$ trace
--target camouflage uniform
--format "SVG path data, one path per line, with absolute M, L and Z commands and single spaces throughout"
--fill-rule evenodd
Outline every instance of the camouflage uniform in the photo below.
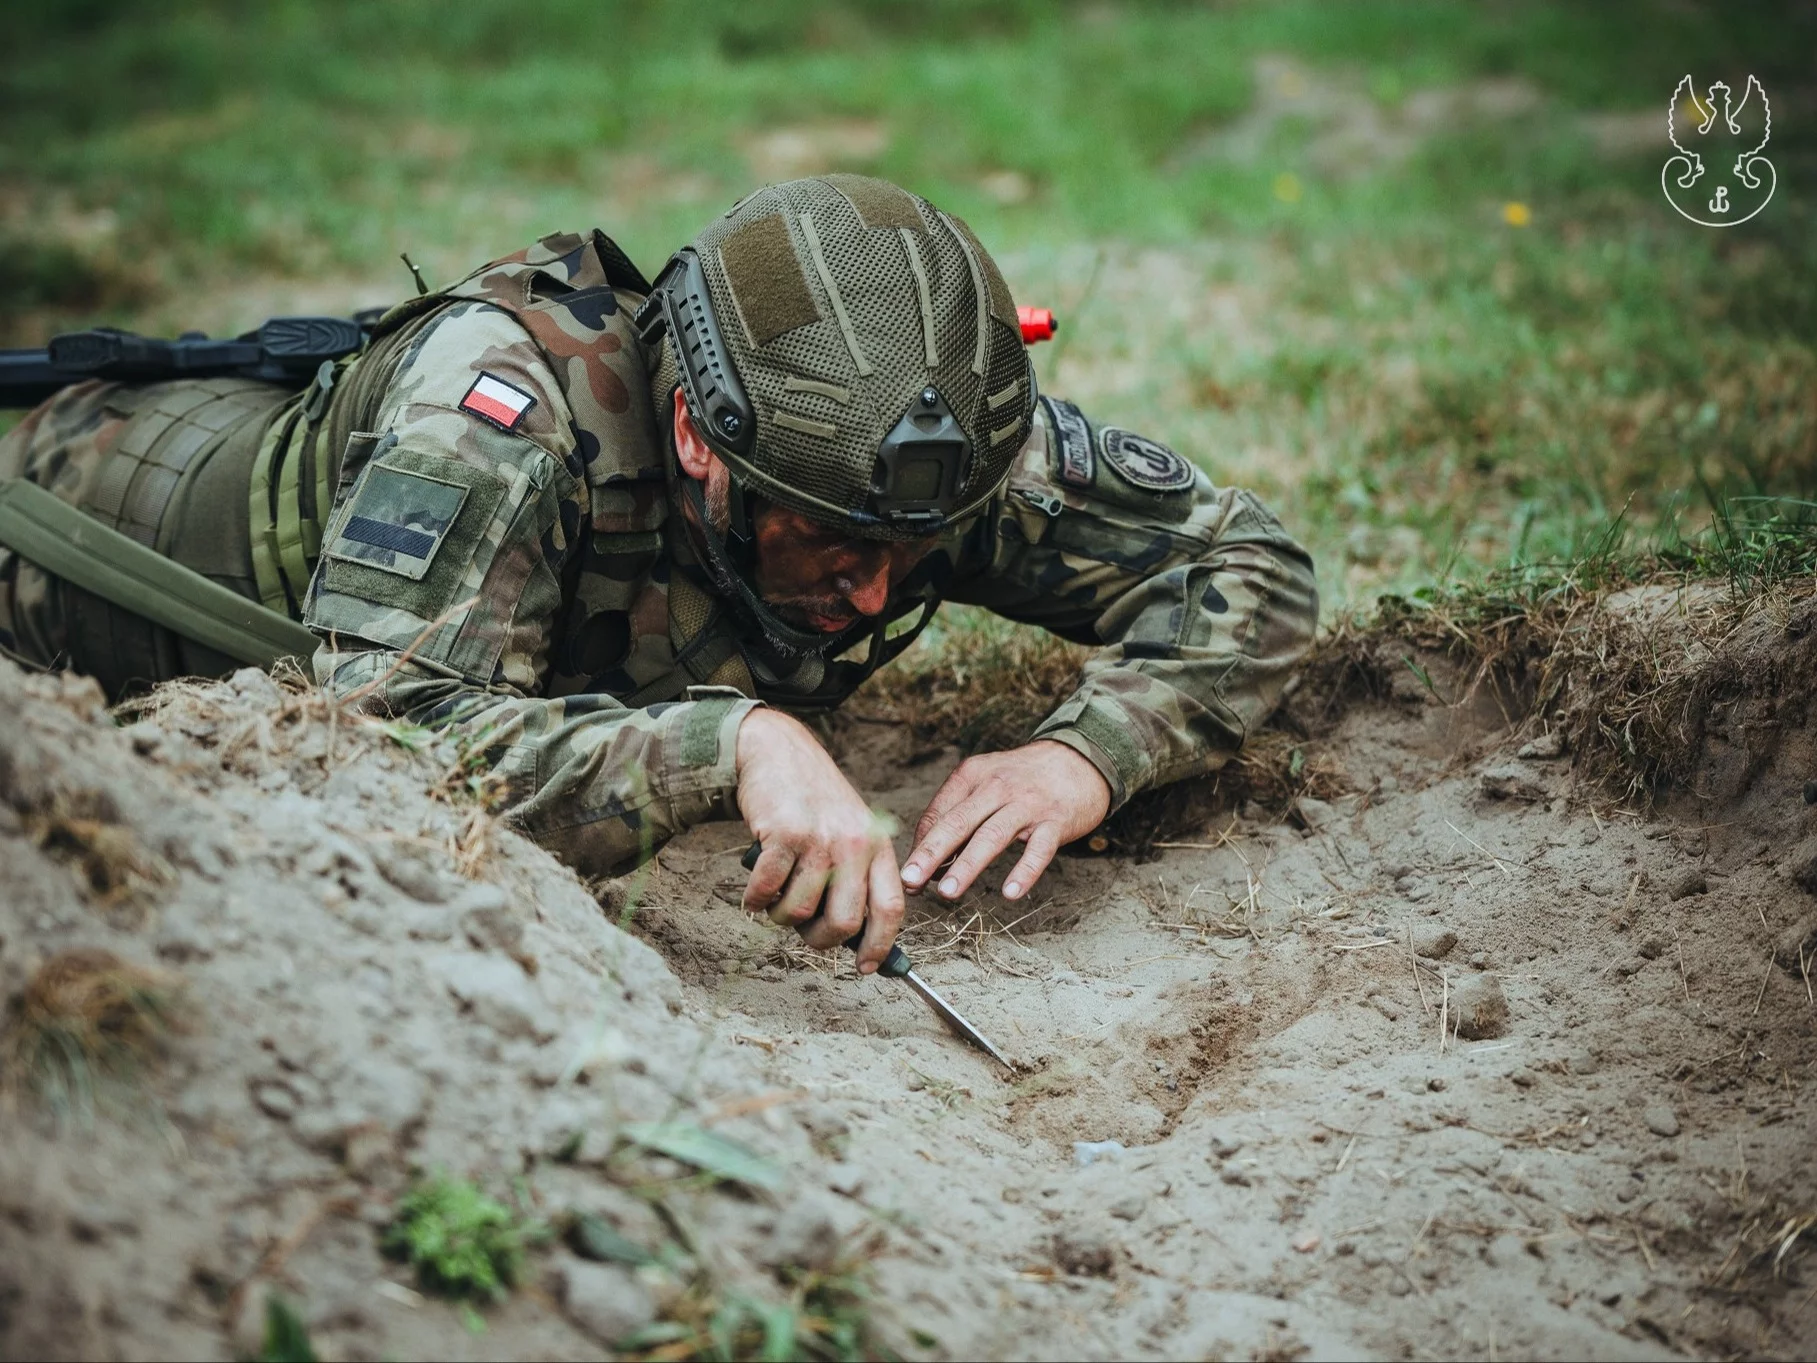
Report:
M 272 385 L 234 378 L 151 385 L 87 382 L 65 389 L 28 415 L 0 441 L 0 480 L 23 476 L 104 523 L 236 593 L 258 598 L 249 552 L 248 475 L 261 432 L 295 395 Z M 42 665 L 69 663 L 98 678 L 107 694 L 117 697 L 150 682 L 181 675 L 217 675 L 233 670 L 233 659 L 63 581 L 0 545 L 0 648 Z
M 683 526 L 667 432 L 674 371 L 640 342 L 629 318 L 641 295 L 613 268 L 623 257 L 598 233 L 554 238 L 484 268 L 443 294 L 404 305 L 311 419 L 294 400 L 271 426 L 269 479 L 325 488 L 320 504 L 333 506 L 319 535 L 300 533 L 309 575 L 300 616 L 325 641 L 313 663 L 323 686 L 420 723 L 451 727 L 484 748 L 510 782 L 516 817 L 529 833 L 583 870 L 626 870 L 693 823 L 737 816 L 734 735 L 743 716 L 759 702 L 803 710 L 838 705 L 889 653 L 880 646 L 864 659 L 783 658 L 747 636 L 716 596 Z M 1311 561 L 1250 493 L 1220 488 L 1163 447 L 1119 429 L 1094 427 L 1071 404 L 1045 399 L 1005 487 L 980 515 L 948 532 L 898 589 L 887 614 L 909 619 L 951 599 L 1098 646 L 1078 688 L 1035 732 L 1080 751 L 1109 782 L 1116 808 L 1137 791 L 1215 768 L 1270 711 L 1310 639 L 1317 611 Z M 473 397 L 483 378 L 501 385 L 521 411 L 485 414 Z

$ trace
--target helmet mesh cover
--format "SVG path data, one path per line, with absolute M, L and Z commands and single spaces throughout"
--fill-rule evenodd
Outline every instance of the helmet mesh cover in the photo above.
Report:
M 785 182 L 758 191 L 708 227 L 694 242 L 733 365 L 757 413 L 757 439 L 750 459 L 727 458 L 754 491 L 824 522 L 849 524 L 864 535 L 898 539 L 927 531 L 852 519 L 870 503 L 879 445 L 926 386 L 937 388 L 970 440 L 971 456 L 948 517 L 971 513 L 998 488 L 1028 432 L 1034 405 L 1033 378 L 1008 288 L 988 255 L 961 223 L 886 181 L 838 175 Z M 926 320 L 933 323 L 930 366 Z M 983 308 L 974 276 L 983 282 Z

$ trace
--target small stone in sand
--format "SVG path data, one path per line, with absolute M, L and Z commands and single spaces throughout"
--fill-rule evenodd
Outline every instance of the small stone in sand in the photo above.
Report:
M 1336 811 L 1329 803 L 1310 796 L 1301 796 L 1295 803 L 1295 811 L 1306 829 L 1311 832 L 1316 832 L 1330 824 L 1336 816 Z
M 557 1030 L 553 1016 L 518 963 L 492 955 L 450 953 L 435 966 L 449 992 L 467 1008 L 478 1022 L 509 1039 L 529 1038 L 541 1042 L 552 1038 Z
M 494 894 L 473 893 L 467 897 L 478 901 L 460 912 L 459 922 L 462 931 L 471 945 L 480 950 L 497 950 L 511 955 L 523 950 L 524 921 L 513 913 L 502 893 L 496 892 L 496 887 L 487 886 Z
M 1689 897 L 1706 893 L 1709 887 L 1706 875 L 1701 869 L 1691 867 L 1674 880 L 1668 890 L 1669 899 L 1676 901 Z
M 1800 973 L 1817 964 L 1811 960 L 1813 953 L 1811 939 L 1817 936 L 1817 917 L 1811 917 L 1797 923 L 1780 934 L 1775 943 L 1774 957 L 1781 966 L 1791 972 Z
M 1458 941 L 1456 932 L 1438 923 L 1428 923 L 1414 930 L 1412 939 L 1415 954 L 1436 960 L 1442 959 L 1454 949 Z
M 1650 1131 L 1662 1137 L 1674 1137 L 1680 1132 L 1679 1120 L 1673 1107 L 1663 1102 L 1646 1106 L 1643 1115 L 1643 1120 Z
M 1518 757 L 1524 759 L 1551 760 L 1562 756 L 1565 751 L 1565 742 L 1562 734 L 1555 731 L 1540 735 L 1521 746 L 1517 753 Z
M 388 849 L 372 844 L 373 864 L 387 882 L 421 903 L 443 903 L 448 897 L 449 887 L 436 865 L 423 853 L 414 848 L 394 845 Z
M 1485 769 L 1479 777 L 1480 789 L 1488 798 L 1498 800 L 1540 801 L 1550 794 L 1534 772 L 1517 764 L 1506 764 Z
M 1817 894 L 1817 838 L 1808 838 L 1796 848 L 1782 865 L 1794 884 L 1810 893 Z
M 1056 1264 L 1068 1273 L 1080 1276 L 1109 1277 L 1115 1272 L 1116 1244 L 1107 1231 L 1095 1227 L 1074 1225 L 1056 1233 L 1053 1240 L 1053 1254 Z
M 1491 971 L 1461 979 L 1451 990 L 1449 1004 L 1457 1020 L 1455 1024 L 1457 1035 L 1465 1039 L 1476 1040 L 1499 1036 L 1505 1030 L 1509 1016 L 1508 1004 L 1498 977 Z
M 1140 1195 L 1132 1194 L 1119 1199 L 1111 1204 L 1108 1210 L 1112 1217 L 1133 1222 L 1141 1216 L 1146 1206 L 1146 1199 Z
M 647 1289 L 629 1269 L 617 1264 L 592 1263 L 570 1258 L 555 1270 L 557 1292 L 569 1320 L 598 1342 L 609 1347 L 656 1319 L 656 1306 Z
M 1321 1243 L 1321 1236 L 1317 1231 L 1308 1229 L 1294 1237 L 1290 1243 L 1293 1250 L 1299 1253 L 1306 1254 L 1315 1251 Z
M 1073 1148 L 1075 1161 L 1078 1166 L 1083 1168 L 1101 1160 L 1119 1160 L 1126 1152 L 1126 1148 L 1116 1140 L 1104 1141 L 1074 1141 Z
M 253 1086 L 252 1095 L 257 1106 L 270 1117 L 279 1120 L 287 1120 L 295 1114 L 300 1104 L 297 1094 L 290 1086 L 278 1081 L 264 1081 Z

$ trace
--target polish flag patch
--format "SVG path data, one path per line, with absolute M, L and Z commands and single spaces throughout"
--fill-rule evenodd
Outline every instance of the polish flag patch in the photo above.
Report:
M 460 408 L 481 417 L 507 431 L 513 430 L 536 401 L 535 397 L 487 372 L 482 372 L 459 404 Z

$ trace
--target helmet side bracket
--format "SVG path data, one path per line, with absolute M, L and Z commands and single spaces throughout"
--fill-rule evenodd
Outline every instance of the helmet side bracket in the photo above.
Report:
M 880 444 L 872 475 L 868 511 L 879 520 L 906 528 L 924 522 L 933 530 L 944 524 L 946 511 L 955 503 L 971 463 L 971 441 L 939 390 L 929 384 L 920 391 Z
M 653 345 L 666 328 L 670 336 L 685 400 L 704 439 L 720 453 L 748 462 L 754 451 L 757 429 L 756 414 L 733 366 L 709 296 L 706 278 L 697 253 L 686 247 L 669 260 L 635 318 L 644 343 Z

